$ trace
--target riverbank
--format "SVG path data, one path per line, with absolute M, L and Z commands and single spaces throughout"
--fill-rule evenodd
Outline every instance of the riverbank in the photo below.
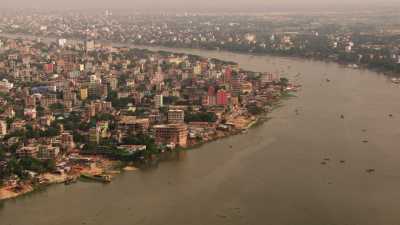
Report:
M 266 108 L 268 104 L 273 102 L 278 101 L 284 97 L 284 88 L 287 88 L 288 83 L 283 81 L 278 78 L 274 79 L 270 78 L 267 83 L 259 82 L 258 87 L 265 90 L 258 95 L 258 93 L 253 94 L 257 96 L 248 96 L 253 98 L 246 104 L 231 104 L 232 110 L 226 103 L 221 105 L 216 109 L 222 117 L 211 124 L 212 129 L 208 130 L 210 134 L 210 138 L 207 137 L 208 133 L 201 131 L 196 134 L 192 135 L 193 143 L 189 144 L 189 149 L 204 143 L 208 143 L 212 141 L 237 134 L 245 131 L 259 121 L 257 115 Z M 67 154 L 63 156 L 54 157 L 59 164 L 63 160 L 63 165 L 59 165 L 58 172 L 63 174 L 39 174 L 45 171 L 56 171 L 55 164 L 52 169 L 40 170 L 34 170 L 28 167 L 22 171 L 25 174 L 29 174 L 29 176 L 18 175 L 13 178 L 11 176 L 7 178 L 10 182 L 4 188 L 4 192 L 0 199 L 7 199 L 26 194 L 36 189 L 36 187 L 41 187 L 53 184 L 62 183 L 72 179 L 75 179 L 83 174 L 87 174 L 93 176 L 97 176 L 112 172 L 106 170 L 108 160 L 91 155 L 83 157 L 85 152 L 79 152 L 80 149 L 77 149 L 78 154 Z M 164 151 L 166 148 L 161 144 L 153 148 L 151 152 L 145 152 L 145 155 L 151 154 L 150 160 L 159 151 Z M 131 154 L 132 158 L 128 160 L 134 160 L 145 156 Z M 83 164 L 86 166 L 72 166 L 70 172 L 63 173 L 68 170 L 70 165 Z M 106 154 L 108 153 L 92 151 L 92 154 Z M 25 156 L 18 156 L 17 159 L 23 158 Z M 117 172 L 113 168 L 112 173 Z M 23 180 L 21 181 L 18 176 Z M 116 145 L 110 146 L 115 147 Z
M 107 176 L 116 175 L 122 172 L 131 172 L 136 171 L 139 169 L 131 164 L 122 165 L 120 161 L 115 161 L 99 156 L 93 156 L 91 157 L 96 163 L 86 167 L 80 167 L 72 168 L 71 172 L 67 174 L 58 174 L 46 173 L 39 176 L 38 183 L 30 183 L 18 184 L 16 183 L 0 188 L 0 201 L 12 199 L 20 197 L 51 185 L 66 183 L 69 179 L 76 180 L 83 175 L 88 176 L 98 176 L 103 174 L 107 174 Z M 266 115 L 280 105 L 282 101 L 295 96 L 290 92 L 283 92 L 280 97 L 272 102 L 270 106 L 270 110 L 266 110 L 265 112 L 255 116 L 239 116 L 231 120 L 231 123 L 235 123 L 234 129 L 227 131 L 223 131 L 221 130 L 217 131 L 216 135 L 206 141 L 198 142 L 194 143 L 186 148 L 180 148 L 171 151 L 186 151 L 195 149 L 209 143 L 222 139 L 245 133 L 250 129 L 254 127 L 263 124 L 266 120 Z
M 54 173 L 45 173 L 40 175 L 32 182 L 13 181 L 0 188 L 0 201 L 17 198 L 33 192 L 37 190 L 45 188 L 52 185 L 61 184 L 69 184 L 68 181 L 75 181 L 83 174 L 94 176 L 105 174 L 111 175 L 112 174 L 117 174 L 123 171 L 133 171 L 136 169 L 131 165 L 127 170 L 123 170 L 124 167 L 121 167 L 120 162 L 111 160 L 106 158 L 97 156 L 93 156 L 92 159 L 97 162 L 85 167 L 79 166 L 73 167 L 69 173 L 56 174 Z

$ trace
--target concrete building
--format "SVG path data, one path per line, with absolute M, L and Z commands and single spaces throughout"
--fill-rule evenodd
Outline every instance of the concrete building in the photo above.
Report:
M 160 125 L 154 126 L 155 135 L 156 143 L 159 144 L 167 145 L 172 144 L 177 145 L 182 147 L 186 147 L 187 146 L 187 142 L 188 130 L 187 126 L 183 124 L 170 124 L 166 125 Z
M 157 109 L 161 107 L 163 107 L 163 95 L 156 95 L 154 98 L 155 108 L 157 108 Z
M 67 132 L 63 132 L 61 135 L 60 139 L 61 141 L 61 145 L 63 149 L 68 150 L 69 150 L 75 147 L 75 144 L 73 139 L 73 135 L 71 133 Z
M 54 147 L 50 145 L 41 145 L 40 147 L 39 145 L 37 157 L 38 158 L 41 160 L 53 160 L 58 158 L 60 151 L 59 147 Z
M 177 124 L 184 123 L 185 115 L 183 110 L 169 110 L 168 113 L 168 123 L 173 124 Z
M 7 125 L 6 121 L 2 120 L 0 122 L 0 136 L 2 137 L 6 135 L 7 133 Z
M 89 133 L 89 141 L 94 144 L 99 144 L 100 142 L 100 135 L 101 131 L 99 127 L 92 127 L 94 128 L 90 128 Z
M 222 106 L 226 106 L 228 103 L 228 92 L 224 90 L 220 89 L 219 91 L 218 89 L 217 95 L 216 104 Z
M 38 147 L 36 146 L 24 146 L 24 147 L 17 149 L 16 153 L 19 158 L 29 157 L 36 158 L 38 153 Z
M 83 99 L 83 101 L 87 99 L 89 95 L 88 93 L 88 89 L 86 88 L 81 88 L 79 94 L 81 98 L 82 101 Z

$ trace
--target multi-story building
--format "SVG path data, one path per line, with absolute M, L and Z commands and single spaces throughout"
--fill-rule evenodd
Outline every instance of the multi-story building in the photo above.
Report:
M 109 83 L 111 90 L 115 91 L 118 87 L 118 79 L 115 77 L 110 77 L 109 82 Z
M 98 121 L 96 124 L 96 126 L 100 133 L 100 137 L 103 138 L 104 138 L 108 137 L 109 133 L 109 122 L 107 121 Z
M 185 115 L 183 110 L 169 110 L 168 113 L 168 123 L 173 124 L 185 123 L 184 122 L 185 116 L 183 115 Z
M 38 153 L 38 146 L 24 146 L 24 147 L 17 149 L 16 153 L 19 158 L 23 158 L 28 157 L 36 158 Z
M 68 150 L 74 148 L 75 146 L 73 138 L 73 135 L 72 134 L 68 132 L 65 132 L 61 134 L 60 139 L 61 143 L 61 147 L 66 150 Z
M 80 91 L 80 99 L 82 100 L 86 100 L 88 97 L 88 88 L 81 88 Z
M 187 146 L 187 142 L 188 130 L 187 126 L 183 124 L 169 124 L 167 125 L 158 125 L 154 126 L 155 136 L 155 140 L 157 144 L 162 144 L 167 145 L 172 144 L 177 145 L 182 147 L 186 147 Z
M 236 96 L 237 96 L 241 93 L 242 89 L 241 88 L 242 82 L 243 80 L 241 75 L 239 74 L 234 74 L 236 75 L 232 76 L 231 84 L 232 94 Z
M 6 121 L 1 120 L 0 123 L 0 135 L 1 137 L 7 134 L 7 125 Z
M 60 151 L 59 147 L 55 147 L 50 145 L 40 145 L 38 148 L 37 157 L 38 159 L 43 160 L 53 160 L 58 158 Z
M 228 92 L 224 90 L 220 89 L 219 91 L 218 89 L 216 102 L 217 105 L 226 106 L 228 103 Z
M 92 127 L 94 128 L 90 128 L 89 133 L 89 140 L 91 143 L 98 144 L 100 143 L 100 135 L 101 131 L 99 127 Z
M 155 107 L 156 108 L 164 107 L 163 106 L 163 95 L 155 95 L 154 99 Z
M 25 105 L 26 107 L 30 107 L 32 108 L 36 107 L 36 98 L 33 96 L 26 96 L 25 99 Z
M 25 108 L 24 111 L 24 116 L 30 119 L 36 119 L 37 113 L 36 108 Z
M 127 131 L 139 134 L 142 134 L 147 133 L 148 130 L 150 125 L 150 121 L 148 118 L 144 118 L 138 119 L 134 116 L 121 116 L 119 119 L 118 125 L 118 129 L 125 130 L 123 131 L 129 132 Z

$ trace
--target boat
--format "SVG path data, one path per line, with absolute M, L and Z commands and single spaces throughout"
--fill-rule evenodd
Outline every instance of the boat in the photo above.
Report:
M 392 78 L 391 81 L 396 84 L 400 84 L 400 78 Z
M 375 169 L 367 169 L 366 171 L 367 173 L 371 173 L 375 172 Z
M 357 69 L 360 67 L 356 64 L 349 64 L 348 67 L 353 69 Z
M 110 183 L 111 181 L 111 176 L 106 174 L 93 175 L 87 174 L 82 174 L 81 177 L 82 178 L 86 179 L 100 182 L 105 183 Z

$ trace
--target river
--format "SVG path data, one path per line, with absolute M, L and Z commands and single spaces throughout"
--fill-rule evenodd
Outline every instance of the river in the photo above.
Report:
M 243 134 L 212 142 L 187 153 L 181 157 L 160 164 L 157 168 L 145 171 L 127 172 L 117 176 L 112 184 L 106 185 L 80 182 L 71 186 L 55 185 L 43 191 L 5 202 L 0 207 L 0 225 L 74 225 L 79 224 L 112 225 L 155 225 L 159 224 L 184 225 L 223 224 L 251 225 L 256 224 L 289 225 L 393 225 L 400 223 L 400 159 L 399 144 L 395 141 L 400 139 L 400 86 L 391 83 L 387 77 L 371 71 L 345 68 L 333 63 L 286 58 L 250 55 L 213 51 L 161 48 L 148 48 L 152 50 L 164 50 L 188 53 L 238 62 L 242 68 L 255 71 L 284 71 L 303 86 L 297 97 L 284 101 L 282 106 L 270 114 L 271 120 Z M 366 169 L 375 169 L 375 173 L 367 173 Z M 299 71 L 301 76 L 294 78 Z M 345 119 L 339 118 L 342 113 Z M 327 158 L 325 165 L 321 164 Z

